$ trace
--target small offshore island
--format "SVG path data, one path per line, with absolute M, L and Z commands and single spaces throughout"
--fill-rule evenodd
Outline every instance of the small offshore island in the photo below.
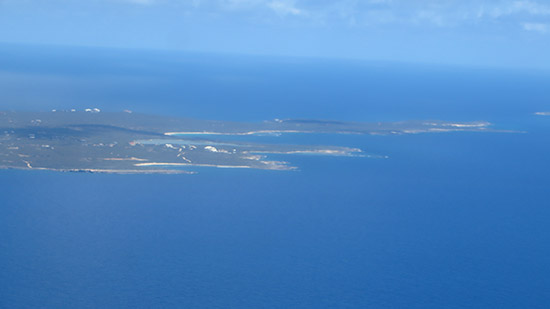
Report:
M 398 134 L 461 131 L 489 131 L 490 122 L 466 122 L 420 121 L 367 123 L 311 120 L 276 120 L 257 123 L 244 123 L 224 121 L 210 121 L 139 114 L 128 111 L 116 113 L 100 111 L 96 108 L 82 111 L 20 112 L 0 112 L 0 168 L 27 169 L 84 172 L 123 173 L 195 173 L 181 167 L 205 166 L 224 168 L 248 168 L 274 170 L 291 170 L 297 168 L 282 161 L 266 160 L 266 154 L 313 154 L 333 156 L 363 156 L 361 149 L 332 146 L 262 144 L 216 138 L 221 136 L 296 133 L 369 134 Z

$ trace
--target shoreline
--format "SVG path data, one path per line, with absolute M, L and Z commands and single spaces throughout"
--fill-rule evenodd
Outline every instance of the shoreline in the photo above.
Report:
M 245 165 L 227 165 L 205 164 L 181 163 L 157 162 L 149 162 L 147 163 L 137 163 L 133 166 L 186 166 L 193 167 L 191 166 L 204 167 L 225 168 L 230 169 L 234 168 L 236 169 L 240 168 L 247 169 L 253 169 L 274 170 L 292 170 L 296 168 L 284 165 L 280 165 L 276 164 L 266 165 L 269 168 L 262 168 Z
M 193 171 L 177 170 L 164 170 L 160 169 L 156 170 L 127 170 L 105 169 L 61 169 L 49 168 L 35 167 L 29 168 L 25 167 L 5 166 L 0 166 L 0 170 L 22 170 L 29 171 L 33 170 L 46 171 L 60 172 L 69 173 L 86 173 L 109 174 L 172 174 L 196 174 L 198 173 Z
M 186 135 L 223 135 L 238 136 L 242 136 L 260 134 L 272 134 L 295 133 L 315 133 L 310 131 L 290 130 L 257 130 L 259 131 L 239 132 L 214 132 L 204 131 L 192 132 L 188 131 L 178 132 L 166 132 L 163 134 L 169 136 Z

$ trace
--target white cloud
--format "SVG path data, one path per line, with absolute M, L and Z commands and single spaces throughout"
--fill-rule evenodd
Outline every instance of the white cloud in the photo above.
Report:
M 542 33 L 547 33 L 549 30 L 550 32 L 550 26 L 549 24 L 539 23 L 523 23 L 522 26 L 524 30 L 529 31 L 537 32 Z
M 222 8 L 235 10 L 242 9 L 248 9 L 260 6 L 266 1 L 264 0 L 218 0 L 217 2 L 220 6 Z M 200 1 L 202 2 L 209 3 L 207 2 L 212 2 L 216 3 L 216 1 Z
M 525 0 L 520 1 L 509 1 L 504 4 L 495 6 L 490 10 L 489 15 L 494 18 L 503 17 L 518 14 L 523 14 L 536 15 L 541 16 L 550 15 L 550 6 L 541 4 L 537 2 Z
M 127 2 L 142 5 L 148 5 L 153 4 L 157 1 L 153 0 L 124 0 L 122 1 Z
M 518 11 L 526 12 L 533 15 L 550 15 L 550 6 L 539 4 L 541 3 L 530 1 L 517 1 L 515 2 L 514 3 L 514 8 Z
M 385 27 L 392 24 L 400 26 L 436 27 L 455 28 L 466 26 L 473 26 L 483 30 L 484 24 L 489 27 L 496 24 L 512 27 L 520 27 L 526 31 L 549 32 L 550 2 L 541 0 L 398 0 L 97 0 L 111 2 L 123 2 L 144 5 L 166 6 L 181 11 L 190 16 L 216 16 L 226 18 L 237 16 L 240 20 L 244 19 L 255 22 L 266 23 L 279 22 L 270 19 L 271 15 L 286 16 L 298 16 L 303 17 L 298 21 L 302 25 L 315 26 L 348 26 L 356 28 Z M 25 0 L 0 0 L 0 4 L 4 2 L 19 1 Z
M 439 12 L 432 10 L 420 10 L 416 12 L 416 14 L 410 20 L 416 23 L 423 22 L 428 22 L 435 25 L 439 26 L 443 26 L 447 24 L 447 22 L 445 16 Z
M 278 14 L 283 15 L 302 15 L 304 12 L 294 6 L 294 3 L 292 3 L 285 1 L 272 1 L 266 5 Z

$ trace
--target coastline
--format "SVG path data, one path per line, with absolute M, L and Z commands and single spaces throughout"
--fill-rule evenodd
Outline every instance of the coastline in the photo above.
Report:
M 32 170 L 47 171 L 61 172 L 70 173 L 87 173 L 110 174 L 197 174 L 193 171 L 177 170 L 165 170 L 161 169 L 149 170 L 141 170 L 137 169 L 133 170 L 109 169 L 61 169 L 49 168 L 35 167 L 29 168 L 25 167 L 5 166 L 0 166 L 0 170 L 23 170 L 28 171 Z

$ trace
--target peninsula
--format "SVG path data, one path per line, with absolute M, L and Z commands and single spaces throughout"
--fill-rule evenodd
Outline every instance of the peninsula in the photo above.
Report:
M 334 146 L 266 144 L 247 142 L 235 136 L 262 135 L 276 135 L 288 133 L 373 134 L 402 134 L 457 131 L 488 131 L 490 124 L 485 122 L 408 121 L 404 122 L 378 122 L 374 123 L 284 119 L 252 123 L 188 119 L 126 112 L 103 112 L 95 108 L 81 111 L 21 112 L 10 111 L 0 112 L 0 168 L 9 168 L 66 171 L 115 173 L 194 173 L 191 167 L 246 168 L 277 170 L 291 170 L 297 168 L 286 162 L 267 159 L 269 154 L 312 154 L 332 156 L 365 156 L 360 149 Z

